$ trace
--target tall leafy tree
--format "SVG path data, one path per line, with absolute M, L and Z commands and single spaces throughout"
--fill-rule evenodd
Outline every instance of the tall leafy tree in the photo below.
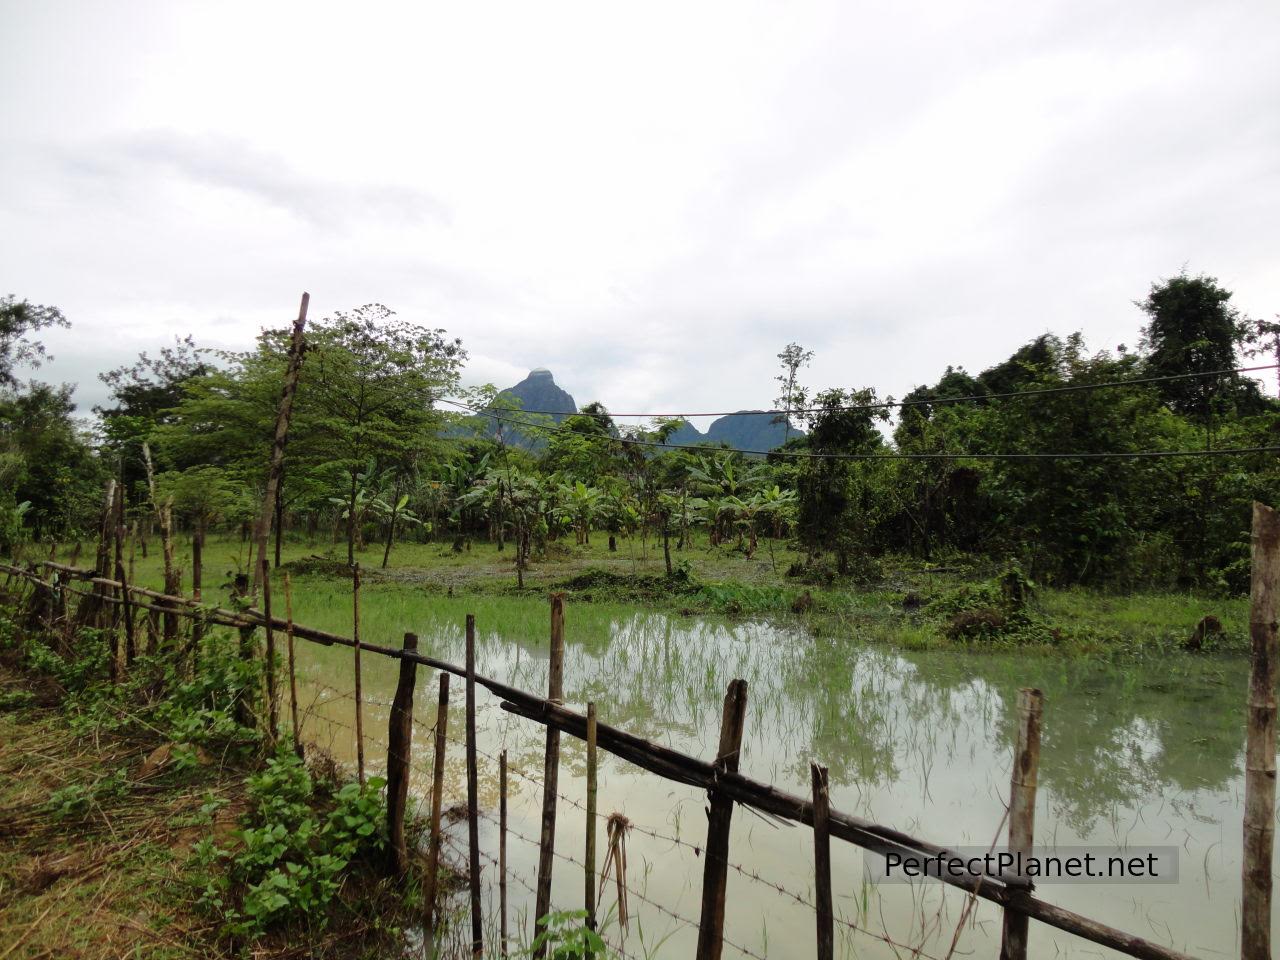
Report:
M 1246 322 L 1231 303 L 1232 293 L 1219 285 L 1215 278 L 1203 275 L 1191 277 L 1184 274 L 1153 284 L 1146 299 L 1138 304 L 1150 319 L 1142 334 L 1148 373 L 1153 376 L 1170 376 L 1226 370 L 1237 367 L 1238 351 L 1246 334 Z M 1171 380 L 1157 385 L 1163 400 L 1175 413 L 1203 420 L 1242 401 L 1256 411 L 1261 402 L 1253 381 L 1244 381 L 1237 375 L 1224 376 Z
M 455 387 L 466 354 L 459 340 L 448 338 L 443 330 L 427 328 L 398 319 L 393 311 L 380 304 L 368 304 L 322 321 L 308 332 L 308 357 L 297 396 L 295 417 L 309 422 L 319 448 L 344 488 L 347 505 L 347 562 L 355 563 L 358 480 L 372 458 L 381 467 L 410 468 L 425 454 L 437 448 L 444 420 L 433 404 Z

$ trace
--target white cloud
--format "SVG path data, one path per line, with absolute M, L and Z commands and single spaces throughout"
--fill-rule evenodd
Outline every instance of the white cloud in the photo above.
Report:
M 1046 329 L 1083 329 L 1097 348 L 1134 341 L 1141 317 L 1132 305 L 1152 280 L 1188 268 L 1218 274 L 1247 312 L 1266 316 L 1279 310 L 1280 117 L 1280 7 L 1256 2 L 980 3 L 603 5 L 84 4 L 52 1 L 36 5 L 0 2 L 0 284 L 5 292 L 63 306 L 76 328 L 53 339 L 49 376 L 82 382 L 81 402 L 100 399 L 93 375 L 183 330 L 218 345 L 246 344 L 262 325 L 287 323 L 304 288 L 319 314 L 374 300 L 462 337 L 473 357 L 467 380 L 504 384 L 543 364 L 580 400 L 602 399 L 615 409 L 729 409 L 769 405 L 777 349 L 795 339 L 816 350 L 814 384 L 871 385 L 897 395 L 955 363 L 981 369 Z

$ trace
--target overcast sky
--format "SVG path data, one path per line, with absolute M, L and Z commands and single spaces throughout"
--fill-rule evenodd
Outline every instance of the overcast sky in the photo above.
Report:
M 466 379 L 505 386 L 543 365 L 582 403 L 597 398 L 617 410 L 731 409 L 772 405 L 777 350 L 793 339 L 817 352 L 806 378 L 812 385 L 870 386 L 897 396 L 954 363 L 978 371 L 1042 332 L 1082 330 L 1096 349 L 1136 343 L 1140 300 L 1153 280 L 1187 270 L 1217 275 L 1251 316 L 1280 313 L 1280 3 L 1190 0 L 775 3 L 252 4 L 0 1 L 0 292 L 62 306 L 75 328 L 49 339 L 57 358 L 41 375 L 77 383 L 82 407 L 103 399 L 95 374 L 189 331 L 204 345 L 246 347 L 260 327 L 285 325 L 308 289 L 314 316 L 372 301 L 462 338 L 471 355 Z

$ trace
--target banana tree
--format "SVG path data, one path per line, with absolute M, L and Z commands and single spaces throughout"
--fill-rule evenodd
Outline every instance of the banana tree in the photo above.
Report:
M 422 522 L 419 517 L 407 508 L 410 498 L 409 493 L 404 493 L 391 503 L 381 497 L 375 498 L 372 504 L 372 511 L 387 520 L 387 533 L 382 564 L 384 570 L 387 566 L 398 522 L 419 526 Z
M 591 487 L 579 480 L 572 483 L 560 485 L 559 490 L 561 501 L 560 511 L 562 516 L 570 521 L 574 528 L 578 545 L 583 546 L 588 545 L 590 528 L 597 517 L 602 506 L 603 494 L 601 490 L 595 487 Z

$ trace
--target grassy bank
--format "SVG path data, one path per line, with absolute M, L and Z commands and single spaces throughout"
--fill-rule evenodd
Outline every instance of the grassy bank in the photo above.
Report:
M 19 630 L 11 607 L 0 607 L 0 943 L 5 957 L 366 957 L 394 955 L 404 946 L 406 930 L 421 913 L 417 866 L 399 883 L 387 879 L 382 856 L 385 816 L 376 778 L 363 790 L 321 752 L 310 747 L 305 765 L 290 750 L 274 751 L 254 728 L 239 720 L 239 705 L 256 700 L 259 668 L 236 657 L 230 638 L 208 637 L 196 675 L 160 656 L 135 659 L 125 680 L 114 684 L 107 679 L 106 642 L 94 629 L 72 636 Z
M 768 619 L 802 623 L 815 632 L 918 649 L 960 647 L 978 650 L 1016 648 L 1076 656 L 1158 656 L 1183 649 L 1203 617 L 1214 616 L 1222 629 L 1205 634 L 1202 651 L 1235 653 L 1247 650 L 1247 600 L 1170 592 L 1109 592 L 1082 588 L 1060 589 L 1025 583 L 1025 603 L 1007 610 L 1000 589 L 1004 568 L 957 557 L 933 566 L 907 557 L 887 557 L 863 568 L 857 580 L 836 577 L 826 568 L 802 570 L 804 557 L 782 544 L 764 545 L 751 557 L 730 546 L 710 547 L 701 541 L 685 550 L 672 549 L 673 576 L 667 577 L 661 542 L 620 539 L 610 551 L 607 536 L 596 534 L 588 546 L 557 541 L 525 571 L 523 589 L 517 587 L 513 549 L 499 551 L 494 543 L 473 542 L 460 553 L 445 543 L 397 543 L 385 569 L 381 545 L 373 544 L 357 555 L 369 588 L 366 615 L 376 616 L 376 604 L 400 605 L 421 592 L 482 597 L 535 596 L 550 590 L 566 590 L 573 602 L 635 604 L 672 613 Z M 298 539 L 286 541 L 281 560 L 297 582 L 337 587 L 346 577 L 346 545 Z M 238 537 L 210 537 L 204 552 L 206 595 L 224 596 L 235 572 L 248 569 L 252 551 Z M 133 580 L 159 589 L 162 582 L 158 543 L 152 541 L 145 557 L 139 547 L 133 548 Z M 187 590 L 190 584 L 190 543 L 185 537 L 177 549 Z M 67 560 L 71 550 L 64 545 L 58 555 Z M 92 554 L 87 544 L 79 553 L 82 558 Z

